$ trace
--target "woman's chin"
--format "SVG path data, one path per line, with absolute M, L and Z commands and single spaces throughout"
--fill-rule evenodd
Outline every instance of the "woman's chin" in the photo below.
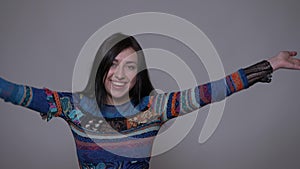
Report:
M 115 104 L 119 104 L 124 103 L 129 101 L 130 99 L 128 94 L 124 95 L 112 95 L 111 100 L 111 102 Z

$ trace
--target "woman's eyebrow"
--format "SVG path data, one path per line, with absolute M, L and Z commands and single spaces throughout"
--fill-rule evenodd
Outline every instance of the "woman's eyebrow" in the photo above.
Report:
M 137 64 L 137 62 L 135 61 L 127 61 L 124 63 L 128 64 L 132 64 L 130 63 Z
M 133 61 L 129 60 L 130 61 L 125 61 L 125 64 L 131 64 L 132 63 L 137 64 L 137 61 Z M 124 61 L 122 60 L 114 59 L 113 62 L 117 62 L 118 63 Z

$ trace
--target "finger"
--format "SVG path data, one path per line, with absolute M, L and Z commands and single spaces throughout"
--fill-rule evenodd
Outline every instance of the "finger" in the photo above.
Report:
M 297 52 L 295 51 L 288 51 L 289 55 L 292 56 L 296 56 L 297 54 Z
M 294 69 L 298 69 L 299 71 L 300 67 L 300 60 L 298 59 L 293 59 L 292 62 L 293 66 L 291 67 Z

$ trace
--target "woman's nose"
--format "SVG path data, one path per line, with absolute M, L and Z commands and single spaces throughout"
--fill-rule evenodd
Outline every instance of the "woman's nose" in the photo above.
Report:
M 115 69 L 114 75 L 117 79 L 121 80 L 121 79 L 125 78 L 125 75 L 122 67 L 121 66 L 117 66 L 116 71 Z

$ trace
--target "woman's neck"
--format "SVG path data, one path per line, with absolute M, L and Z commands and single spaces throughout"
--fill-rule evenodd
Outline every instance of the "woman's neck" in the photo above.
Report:
M 130 98 L 129 97 L 125 97 L 124 99 L 124 97 L 120 98 L 113 98 L 109 96 L 108 98 L 107 96 L 107 99 L 106 104 L 109 105 L 121 105 L 130 101 Z

